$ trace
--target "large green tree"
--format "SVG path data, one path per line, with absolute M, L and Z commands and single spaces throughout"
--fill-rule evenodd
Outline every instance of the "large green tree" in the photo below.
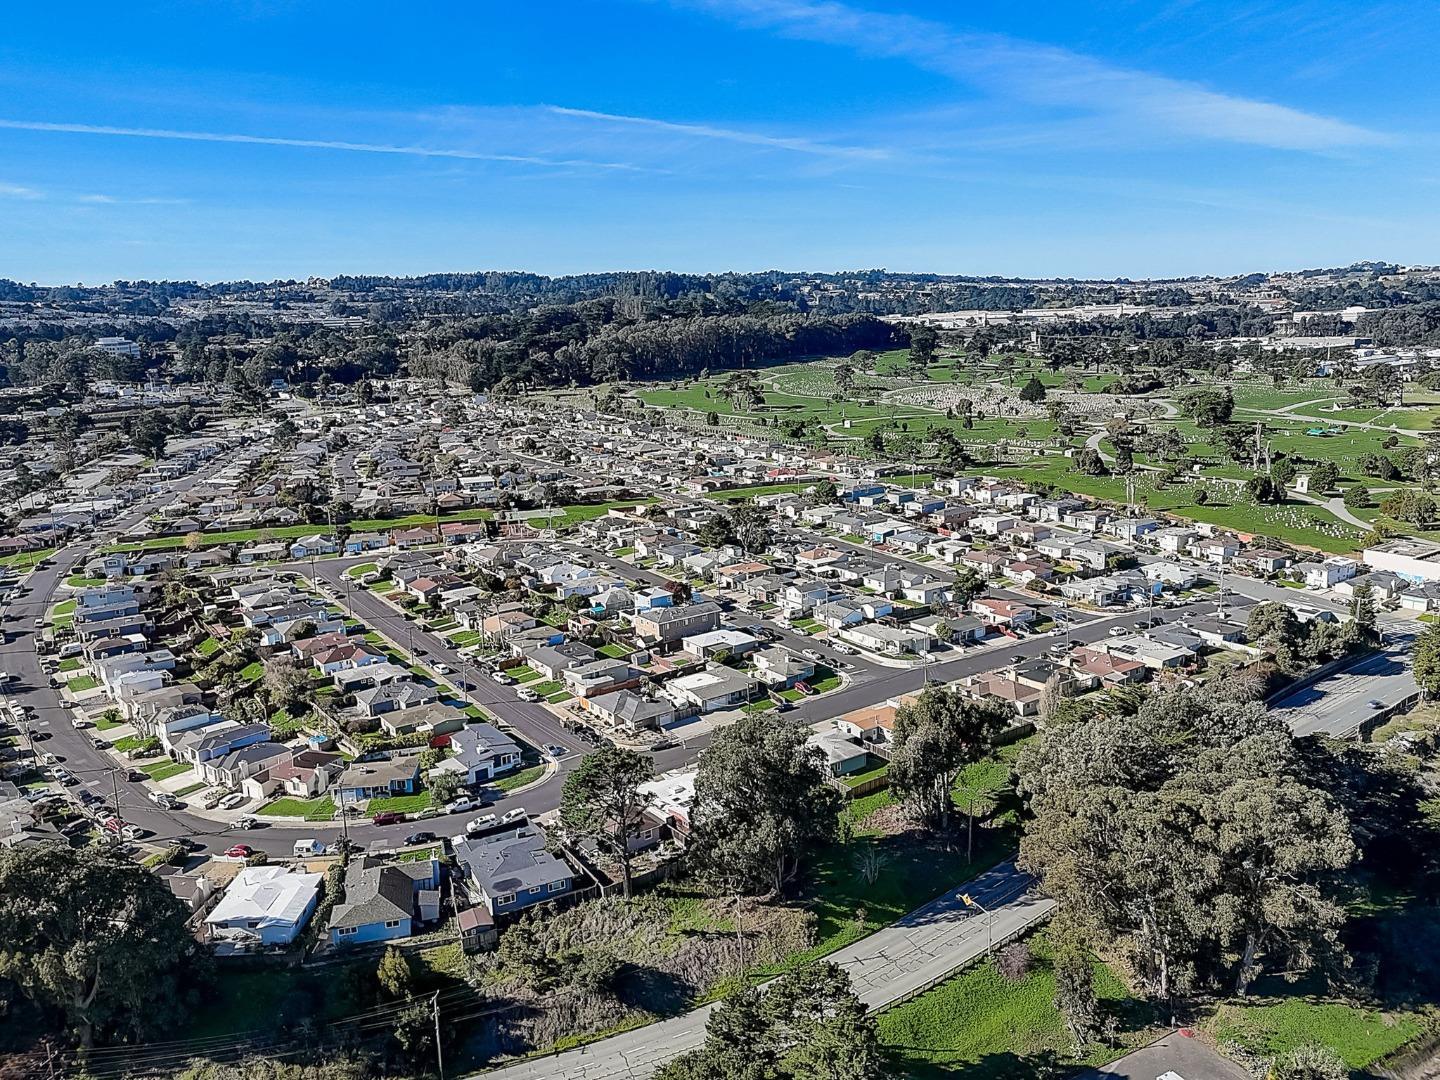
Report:
M 778 977 L 765 991 L 749 988 L 723 1002 L 708 1019 L 704 1046 L 680 1056 L 657 1073 L 656 1080 L 879 1080 L 891 1074 L 878 1040 L 875 1022 L 851 987 L 849 977 L 833 963 L 821 962 L 803 966 Z
M 621 868 L 624 896 L 631 896 L 632 843 L 642 829 L 642 814 L 647 801 L 639 788 L 654 775 L 650 757 L 629 749 L 604 747 L 584 756 L 579 764 L 567 777 L 563 786 L 559 811 L 562 827 L 572 836 L 591 840 L 616 859 Z
M 698 761 L 693 819 L 695 835 L 689 852 L 702 879 L 724 892 L 750 894 L 779 891 L 793 878 L 806 854 L 836 836 L 841 797 L 827 782 L 827 773 L 820 751 L 807 745 L 808 727 L 756 714 L 747 714 L 717 733 Z
M 1412 670 L 1417 683 L 1430 697 L 1440 696 L 1440 625 L 1432 624 L 1422 631 L 1414 644 L 1412 654 Z
M 1220 689 L 1153 694 L 1134 716 L 1096 715 L 1065 726 L 1052 726 L 1022 754 L 1017 767 L 1034 816 L 1020 847 L 1022 863 L 1039 875 L 1066 915 L 1099 945 L 1123 953 L 1145 991 L 1167 1000 L 1198 987 L 1229 985 L 1242 994 L 1266 967 L 1295 977 L 1343 954 L 1337 939 L 1343 912 L 1335 898 L 1335 879 L 1356 855 L 1347 817 L 1282 723 L 1256 702 L 1233 700 Z
M 938 687 L 925 690 L 916 701 L 897 710 L 893 745 L 888 773 L 891 790 L 907 805 L 918 820 L 941 833 L 948 842 L 954 809 L 953 788 L 961 770 L 987 756 L 1008 719 L 1001 710 L 952 690 Z
M 56 843 L 0 851 L 0 974 L 37 1005 L 55 1011 L 82 1046 L 107 1038 L 145 1038 L 176 1027 L 187 1012 L 190 988 L 207 972 L 208 957 L 185 927 L 188 913 L 160 879 L 117 853 L 101 848 L 73 849 Z

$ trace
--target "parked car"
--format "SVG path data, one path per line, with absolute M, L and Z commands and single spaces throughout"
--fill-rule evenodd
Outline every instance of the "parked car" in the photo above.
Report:
M 134 824 L 125 824 L 121 830 L 121 834 L 125 839 L 135 841 L 139 840 L 148 834 L 148 830 Z
M 425 831 L 421 831 L 412 834 L 406 837 L 404 843 L 408 846 L 427 844 L 436 842 L 437 838 L 433 832 Z
M 546 747 L 548 753 L 555 758 L 559 758 L 564 756 L 569 753 L 569 749 L 564 746 L 556 744 L 551 744 Z
M 492 673 L 491 677 L 493 681 L 501 685 L 514 685 L 515 679 L 504 672 L 498 670 Z
M 528 811 L 522 808 L 517 808 L 508 811 L 502 815 L 500 819 L 501 823 L 507 824 L 521 820 L 528 820 Z M 493 814 L 488 816 L 493 818 Z
M 136 783 L 142 783 L 149 779 L 148 775 L 142 771 L 137 769 L 128 769 L 124 778 L 129 782 Z
M 52 777 L 58 782 L 66 786 L 73 786 L 78 783 L 77 778 L 65 769 L 58 767 L 52 770 Z
M 433 665 L 433 669 L 437 674 L 447 675 L 451 673 L 452 669 L 447 665 L 443 663 L 438 662 Z
M 224 852 L 225 857 L 247 859 L 254 855 L 254 850 L 249 844 L 241 844 L 233 845 Z
M 400 823 L 406 820 L 405 814 L 394 811 L 382 811 L 372 815 L 372 823 L 377 826 L 386 826 Z
M 499 820 L 495 814 L 491 813 L 476 818 L 466 823 L 465 830 L 467 835 L 473 835 L 482 831 L 496 824 Z
M 446 813 L 461 813 L 481 808 L 485 804 L 483 800 L 476 796 L 464 795 L 453 800 L 445 806 Z
M 824 660 L 824 655 L 817 650 L 813 649 L 802 649 L 802 655 L 811 660 L 816 662 Z
M 526 686 L 522 686 L 516 689 L 516 695 L 520 700 L 528 702 L 539 702 L 540 696 L 535 691 Z
M 176 804 L 175 797 L 168 792 L 160 791 L 153 791 L 148 794 L 149 800 L 156 805 L 166 809 L 173 809 Z
M 252 815 L 243 815 L 234 822 L 235 829 L 248 830 L 257 828 L 261 825 L 257 818 Z

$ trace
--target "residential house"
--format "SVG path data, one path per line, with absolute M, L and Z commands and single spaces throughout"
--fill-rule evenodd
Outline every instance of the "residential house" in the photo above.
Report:
M 333 945 L 366 944 L 411 936 L 419 924 L 438 920 L 440 904 L 440 865 L 433 856 L 423 860 L 387 863 L 368 857 L 353 860 L 346 869 L 343 900 L 333 907 L 328 927 L 329 937 Z
M 241 942 L 253 942 L 268 946 L 287 946 L 294 942 L 312 915 L 318 902 L 322 874 L 304 872 L 281 866 L 266 865 L 242 868 L 204 920 L 211 939 Z
M 684 637 L 718 628 L 721 610 L 718 604 L 710 601 L 636 612 L 634 616 L 634 630 L 637 637 L 643 642 L 660 646 L 676 645 Z
M 753 657 L 756 677 L 773 690 L 792 688 L 796 683 L 811 680 L 815 675 L 815 663 L 783 646 L 773 646 L 756 652 Z
M 657 730 L 675 720 L 675 705 L 670 699 L 663 697 L 651 699 L 630 690 L 622 690 L 582 700 L 580 704 L 607 724 L 634 732 L 642 730 Z
M 861 771 L 869 764 L 869 752 L 862 744 L 837 729 L 814 733 L 806 741 L 806 746 L 818 750 L 823 757 L 829 774 L 838 777 Z
M 335 783 L 341 805 L 393 796 L 414 794 L 420 790 L 419 763 L 418 753 L 399 753 L 372 760 L 352 762 Z
M 713 665 L 702 671 L 672 679 L 664 684 L 663 692 L 679 704 L 694 706 L 702 713 L 743 705 L 754 698 L 759 685 L 754 678 L 737 671 Z
M 564 895 L 570 891 L 574 882 L 574 873 L 568 864 L 548 851 L 542 834 L 532 825 L 527 823 L 497 834 L 456 840 L 452 846 L 457 860 L 463 867 L 473 894 L 493 918 L 518 912 Z

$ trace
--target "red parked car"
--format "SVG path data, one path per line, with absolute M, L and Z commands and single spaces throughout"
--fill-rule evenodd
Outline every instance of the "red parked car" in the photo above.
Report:
M 244 844 L 236 844 L 225 851 L 225 856 L 233 858 L 248 858 L 254 854 L 254 850 L 250 845 Z
M 392 811 L 383 811 L 377 813 L 372 816 L 372 824 L 379 826 L 386 826 L 400 823 L 406 820 L 403 813 Z

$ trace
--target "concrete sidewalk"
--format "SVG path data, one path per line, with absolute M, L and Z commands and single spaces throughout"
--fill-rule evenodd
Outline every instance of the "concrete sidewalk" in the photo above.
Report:
M 892 925 L 826 958 L 848 972 L 857 994 L 872 1013 L 928 989 L 985 953 L 993 941 L 997 945 L 1048 915 L 1055 902 L 1033 894 L 1034 880 L 1006 862 L 915 910 Z M 498 1080 L 641 1080 L 675 1057 L 704 1043 L 706 1021 L 717 1006 L 713 1004 L 558 1055 L 522 1062 L 480 1074 Z M 960 898 L 966 892 L 989 912 L 988 916 L 966 906 Z

